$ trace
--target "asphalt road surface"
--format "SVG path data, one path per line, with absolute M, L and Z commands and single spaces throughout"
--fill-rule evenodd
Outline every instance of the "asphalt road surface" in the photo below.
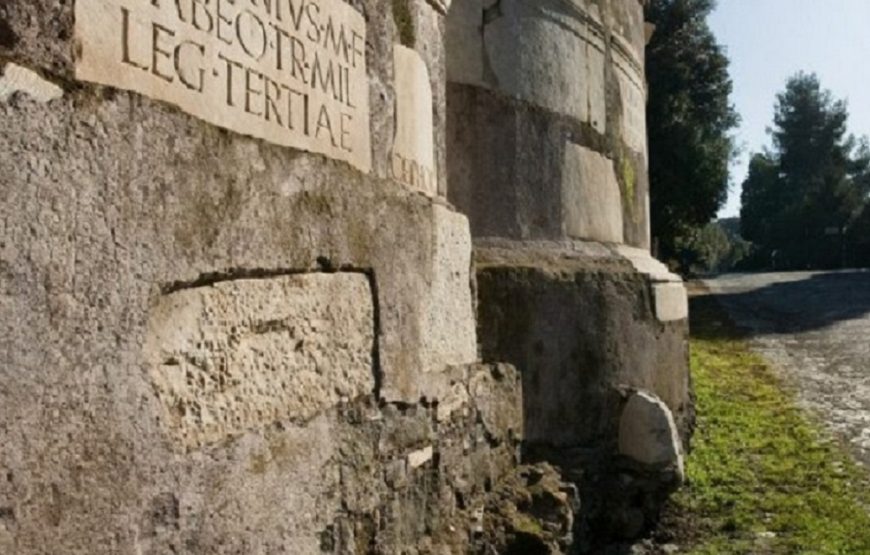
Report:
M 818 415 L 834 433 L 850 444 L 859 460 L 870 468 L 870 271 L 840 271 L 836 272 L 806 272 L 727 275 L 703 281 L 737 325 L 749 332 L 752 346 L 772 362 L 786 382 L 796 390 L 800 404 Z

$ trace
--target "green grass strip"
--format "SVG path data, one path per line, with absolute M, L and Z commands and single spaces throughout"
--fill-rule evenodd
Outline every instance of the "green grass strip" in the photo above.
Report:
M 678 514 L 682 533 L 691 545 L 690 553 L 703 554 L 747 553 L 760 554 L 870 554 L 870 488 L 865 470 L 854 463 L 844 447 L 824 433 L 820 425 L 796 406 L 794 397 L 779 381 L 766 361 L 748 348 L 718 308 L 696 302 L 691 343 L 691 362 L 697 401 L 697 426 L 687 464 L 688 486 L 675 496 L 671 510 Z

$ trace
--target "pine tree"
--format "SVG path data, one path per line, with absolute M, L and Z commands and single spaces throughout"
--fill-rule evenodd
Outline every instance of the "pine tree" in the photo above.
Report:
M 772 135 L 772 151 L 754 156 L 748 177 L 743 185 L 741 218 L 743 235 L 776 256 L 777 266 L 791 268 L 828 268 L 843 265 L 848 247 L 847 237 L 849 229 L 858 219 L 867 204 L 870 159 L 866 145 L 847 135 L 848 110 L 844 101 L 834 99 L 830 92 L 822 88 L 816 75 L 800 73 L 788 80 L 784 91 L 777 96 Z

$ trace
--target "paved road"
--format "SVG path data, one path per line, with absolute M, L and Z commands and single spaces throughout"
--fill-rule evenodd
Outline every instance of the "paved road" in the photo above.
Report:
M 851 444 L 858 459 L 870 468 L 870 271 L 842 271 L 838 272 L 807 272 L 728 275 L 704 281 L 737 324 L 751 333 L 753 347 L 767 357 L 779 369 L 786 381 L 796 388 L 801 404 L 820 415 L 833 431 Z

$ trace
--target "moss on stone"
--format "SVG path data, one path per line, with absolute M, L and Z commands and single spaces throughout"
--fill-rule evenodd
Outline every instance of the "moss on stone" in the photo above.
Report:
M 393 18 L 398 32 L 400 44 L 413 49 L 416 39 L 416 35 L 412 13 L 411 14 L 410 0 L 392 0 L 392 10 Z
M 622 186 L 621 190 L 623 197 L 623 206 L 627 208 L 628 213 L 634 218 L 637 213 L 635 203 L 636 194 L 637 176 L 636 171 L 629 157 L 622 154 L 619 157 L 620 169 L 619 167 Z

